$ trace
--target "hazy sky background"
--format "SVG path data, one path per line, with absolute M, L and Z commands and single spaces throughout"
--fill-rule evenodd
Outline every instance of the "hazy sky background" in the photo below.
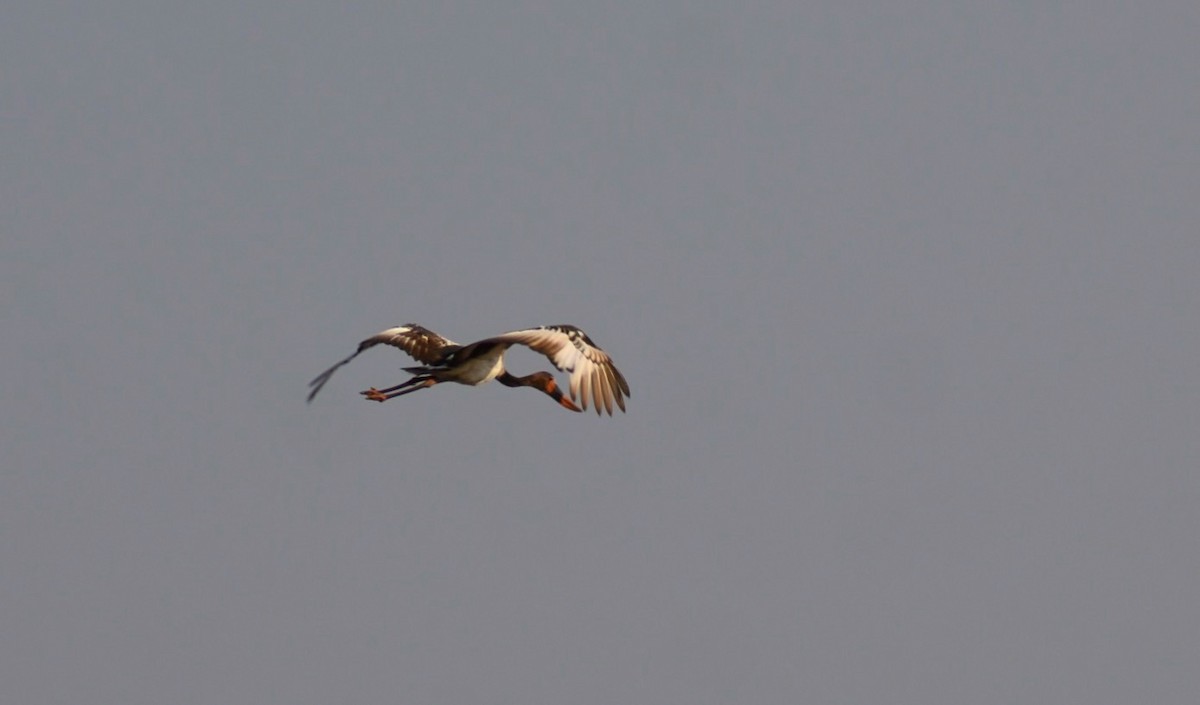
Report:
M 0 12 L 0 287 L 3 319 L 0 424 L 0 701 L 17 704 L 639 703 L 1194 704 L 1200 687 L 1200 6 L 1193 2 L 337 3 L 212 2 L 7 3 Z M 381 405 L 362 402 L 357 390 L 403 381 L 404 355 L 375 349 L 338 374 L 310 407 L 305 383 L 376 330 L 411 320 L 462 342 L 540 323 L 577 323 L 613 356 L 633 388 L 627 415 L 570 414 L 528 389 L 442 387 Z M 517 375 L 549 366 L 526 352 L 510 359 Z

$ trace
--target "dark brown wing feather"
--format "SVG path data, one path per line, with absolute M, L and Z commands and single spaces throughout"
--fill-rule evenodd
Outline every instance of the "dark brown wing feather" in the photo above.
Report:
M 426 365 L 435 365 L 462 346 L 419 325 L 410 323 L 385 330 L 361 342 L 355 352 L 337 363 L 316 377 L 310 384 L 311 391 L 307 399 L 309 403 L 338 369 L 348 363 L 364 351 L 380 344 L 386 344 L 399 348 L 416 360 Z

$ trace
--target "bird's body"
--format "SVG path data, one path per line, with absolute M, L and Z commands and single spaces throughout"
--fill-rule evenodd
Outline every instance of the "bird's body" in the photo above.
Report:
M 415 375 L 405 383 L 381 390 L 373 387 L 361 393 L 369 399 L 380 402 L 443 382 L 477 386 L 495 379 L 510 387 L 529 386 L 540 390 L 556 400 L 565 408 L 575 411 L 586 409 L 591 398 L 598 414 L 604 409 L 611 415 L 614 404 L 624 412 L 624 398 L 630 395 L 628 385 L 609 357 L 579 328 L 568 325 L 555 325 L 514 331 L 465 345 L 460 345 L 414 323 L 387 329 L 361 342 L 354 353 L 325 371 L 311 382 L 310 402 L 335 372 L 365 350 L 380 344 L 398 347 L 423 365 L 403 369 Z M 571 373 L 569 388 L 570 399 L 563 395 L 550 372 L 539 372 L 523 377 L 514 377 L 504 368 L 504 354 L 513 345 L 523 345 L 546 356 L 558 369 Z M 574 404 L 577 398 L 582 405 L 582 409 Z
M 467 356 L 456 364 L 445 367 L 443 376 L 440 381 L 451 381 L 466 385 L 477 386 L 493 380 L 505 373 L 503 355 L 507 348 L 498 345 L 477 351 L 474 355 Z

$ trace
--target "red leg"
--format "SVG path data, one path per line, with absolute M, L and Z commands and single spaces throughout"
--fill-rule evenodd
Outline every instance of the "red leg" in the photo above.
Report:
M 389 399 L 432 386 L 437 383 L 437 379 L 429 378 L 422 379 L 415 378 L 400 385 L 381 390 L 377 389 L 373 387 L 360 393 L 364 395 L 368 400 L 383 402 Z

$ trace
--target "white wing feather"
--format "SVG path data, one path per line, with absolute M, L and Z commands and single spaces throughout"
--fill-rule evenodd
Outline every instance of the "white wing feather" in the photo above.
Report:
M 543 327 L 514 331 L 488 339 L 492 341 L 523 345 L 546 356 L 556 368 L 570 374 L 568 389 L 570 397 L 586 409 L 590 403 L 594 403 L 597 413 L 607 411 L 611 416 L 614 404 L 625 412 L 624 399 L 629 396 L 628 384 L 607 353 L 593 343 L 584 332 L 576 327 L 563 325 Z

